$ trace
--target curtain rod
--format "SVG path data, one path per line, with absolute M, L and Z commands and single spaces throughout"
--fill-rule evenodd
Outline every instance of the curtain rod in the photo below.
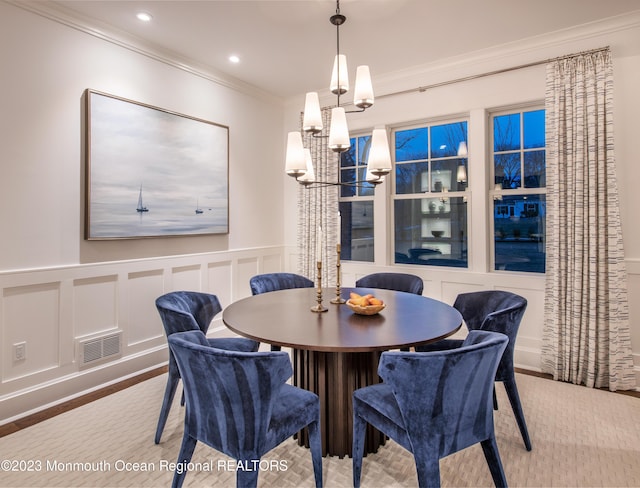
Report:
M 608 50 L 609 46 L 583 51 L 577 53 L 560 56 L 543 60 L 496 70 L 455 79 L 418 87 L 380 95 L 376 97 L 377 99 L 416 92 L 424 92 L 430 89 L 457 83 L 495 75 L 545 64 L 551 62 Z

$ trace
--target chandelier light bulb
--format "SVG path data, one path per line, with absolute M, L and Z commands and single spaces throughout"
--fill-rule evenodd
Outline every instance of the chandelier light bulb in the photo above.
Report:
M 297 178 L 305 174 L 307 168 L 302 140 L 300 132 L 289 132 L 288 134 L 285 165 L 285 170 L 288 175 Z
M 305 174 L 297 178 L 297 181 L 306 186 L 310 184 L 315 182 L 315 175 L 312 160 L 310 149 L 306 148 L 304 150 L 305 155 L 306 169 L 307 167 Z
M 456 178 L 457 182 L 462 183 L 466 183 L 467 179 L 467 175 L 466 168 L 464 164 L 459 164 L 457 168 L 457 176 Z
M 350 137 L 349 135 L 345 111 L 343 107 L 332 108 L 331 115 L 331 123 L 329 137 L 329 148 L 335 152 L 344 152 L 350 148 Z
M 372 135 L 372 140 L 367 165 L 373 175 L 379 176 L 383 176 L 387 174 L 391 171 L 391 160 L 386 131 L 385 129 L 374 129 Z
M 376 175 L 371 172 L 371 168 L 367 165 L 365 180 L 370 183 L 374 185 L 377 185 L 383 182 L 385 178 L 384 176 L 380 176 Z
M 369 67 L 365 65 L 357 66 L 354 96 L 354 105 L 363 110 L 372 106 L 374 102 L 374 97 L 372 84 L 370 74 Z
M 305 132 L 309 132 L 313 134 L 321 132 L 323 128 L 321 113 L 318 94 L 317 92 L 310 92 L 306 94 L 303 123 L 303 129 Z
M 332 74 L 330 88 L 332 94 L 341 95 L 349 91 L 349 85 L 346 56 L 341 54 L 335 56 Z

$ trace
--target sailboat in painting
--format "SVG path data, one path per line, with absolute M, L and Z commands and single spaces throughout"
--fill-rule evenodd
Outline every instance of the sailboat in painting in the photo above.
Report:
M 142 186 L 140 186 L 138 203 L 136 211 L 141 213 L 144 212 L 148 212 L 149 210 L 148 208 L 143 205 L 142 192 Z
M 195 212 L 197 214 L 202 214 L 203 212 L 203 211 L 199 206 L 198 199 L 197 202 Z

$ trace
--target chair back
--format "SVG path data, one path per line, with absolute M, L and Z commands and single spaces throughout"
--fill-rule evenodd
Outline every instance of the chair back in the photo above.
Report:
M 287 289 L 302 288 L 312 288 L 315 286 L 313 281 L 301 275 L 293 273 L 269 273 L 253 276 L 250 280 L 250 286 L 252 295 L 256 295 L 269 292 Z
M 513 377 L 514 373 L 514 356 L 516 339 L 520 324 L 527 307 L 527 300 L 523 297 L 507 291 L 496 290 L 478 291 L 458 295 L 453 305 L 461 314 L 469 330 L 482 330 L 503 333 L 509 337 L 509 342 L 499 365 L 496 377 L 497 382 Z
M 378 374 L 392 390 L 405 423 L 407 434 L 414 449 L 423 449 L 427 452 L 437 452 L 440 458 L 493 436 L 493 387 L 497 366 L 509 339 L 505 335 L 493 332 L 471 331 L 460 348 L 422 353 L 400 352 L 382 352 L 378 370 Z
M 415 275 L 404 273 L 375 273 L 364 276 L 355 282 L 356 287 L 385 289 L 422 295 L 424 283 L 421 277 Z
M 222 309 L 218 299 L 215 295 L 192 291 L 175 291 L 160 296 L 155 300 L 156 307 L 160 315 L 167 338 L 175 333 L 193 330 L 198 330 L 206 334 L 212 320 Z M 179 374 L 173 354 L 169 351 L 169 368 L 172 373 Z
M 236 459 L 260 459 L 271 417 L 273 402 L 293 371 L 287 352 L 246 352 L 222 350 L 209 346 L 203 333 L 198 330 L 170 335 L 168 339 L 170 347 L 174 354 L 182 377 L 186 399 L 185 432 L 194 438 Z

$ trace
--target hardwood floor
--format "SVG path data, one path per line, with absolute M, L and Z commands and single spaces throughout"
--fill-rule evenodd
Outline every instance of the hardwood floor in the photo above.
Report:
M 128 379 L 100 389 L 46 409 L 31 415 L 26 416 L 9 423 L 0 426 L 0 438 L 66 412 L 114 393 L 149 379 L 167 372 L 167 365 L 144 373 Z

